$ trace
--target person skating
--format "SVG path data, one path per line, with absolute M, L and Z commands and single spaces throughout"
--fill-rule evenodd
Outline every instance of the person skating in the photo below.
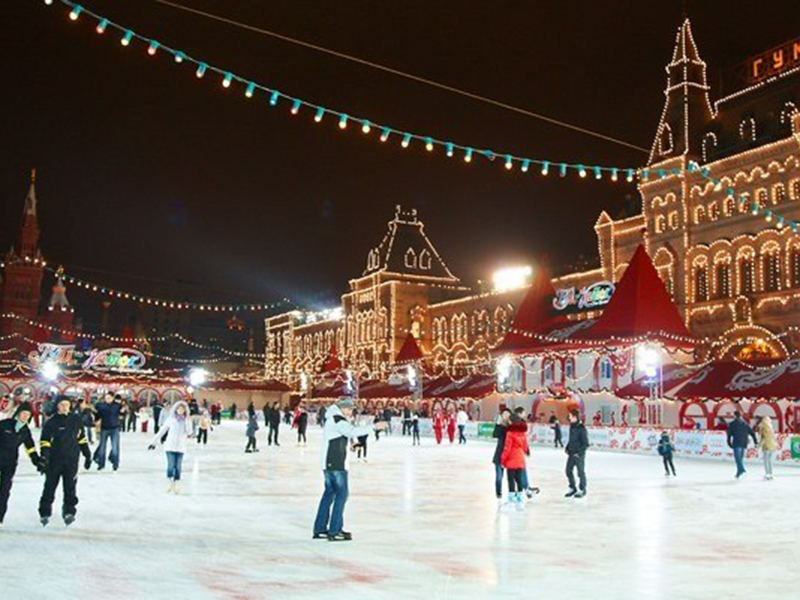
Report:
M 308 423 L 308 412 L 302 404 L 298 406 L 299 412 L 297 416 L 298 444 L 299 446 L 301 443 L 305 446 L 307 443 L 307 439 L 306 435 Z
M 237 406 L 235 402 L 233 402 L 230 407 L 230 416 L 231 420 L 235 420 L 237 416 Z
M 529 482 L 527 468 L 524 468 L 521 475 L 523 487 L 526 497 L 530 499 L 536 494 L 540 493 L 540 489 L 537 487 L 530 487 Z M 524 407 L 517 407 L 514 412 L 514 416 L 518 418 L 520 422 L 526 426 L 526 430 L 527 432 L 527 427 L 525 411 Z M 530 451 L 528 449 L 528 456 Z
M 566 497 L 583 498 L 586 494 L 585 456 L 589 445 L 587 429 L 582 422 L 580 413 L 576 410 L 569 412 L 569 420 L 570 424 L 569 437 L 565 450 L 568 457 L 566 468 L 566 474 L 569 484 L 570 489 Z M 579 489 L 576 487 L 574 475 L 575 468 L 578 472 L 579 482 Z
M 493 436 L 497 441 L 492 463 L 495 465 L 495 489 L 498 506 L 502 505 L 502 484 L 504 468 L 501 462 L 502 454 L 504 450 L 506 437 L 511 418 L 511 412 L 506 408 L 501 413 L 495 425 L 493 432 Z
M 62 514 L 65 524 L 69 526 L 75 519 L 78 500 L 76 491 L 79 455 L 83 455 L 85 469 L 90 469 L 92 460 L 87 438 L 79 415 L 71 411 L 71 403 L 69 397 L 63 396 L 57 400 L 56 414 L 49 418 L 42 430 L 40 443 L 45 481 L 39 504 L 40 521 L 43 526 L 47 525 L 52 514 L 52 506 L 59 483 L 62 482 L 63 501 Z
M 737 479 L 746 473 L 744 462 L 744 458 L 749 441 L 751 437 L 756 445 L 758 442 L 754 432 L 750 426 L 743 420 L 739 411 L 735 411 L 733 420 L 728 424 L 727 431 L 727 443 L 732 449 L 737 469 L 736 476 Z
M 212 422 L 208 410 L 204 409 L 198 419 L 198 430 L 197 443 L 200 444 L 207 445 L 209 429 L 212 427 Z
M 563 444 L 562 431 L 560 422 L 554 414 L 550 419 L 551 427 L 554 433 L 554 447 L 559 449 L 559 447 L 563 448 Z
M 433 419 L 433 424 L 432 424 L 436 441 L 437 444 L 441 444 L 443 438 L 444 422 L 444 417 L 440 409 L 435 412 Z
M 321 428 L 324 428 L 325 423 L 326 419 L 326 413 L 327 411 L 325 406 L 321 406 L 318 411 L 317 415 L 317 419 L 318 423 Z
M 269 420 L 268 443 L 270 445 L 275 444 L 276 446 L 280 446 L 279 439 L 279 430 L 281 421 L 280 406 L 278 402 L 275 401 L 269 414 Z
M 154 433 L 158 433 L 160 428 L 161 421 L 162 405 L 157 399 L 152 406 L 152 413 L 154 425 Z
M 136 430 L 139 406 L 135 400 L 128 400 L 127 403 L 127 423 L 125 429 L 126 432 L 132 431 L 135 432 Z
M 248 419 L 255 417 L 256 413 L 255 408 L 253 401 L 250 401 L 247 406 L 247 409 Z
M 456 415 L 451 409 L 446 416 L 446 424 L 448 437 L 451 444 L 453 444 L 455 440 L 456 420 Z
M 258 452 L 257 445 L 256 433 L 259 428 L 259 426 L 254 412 L 253 414 L 249 416 L 246 428 L 246 434 L 248 441 L 245 450 L 246 453 Z
M 43 473 L 44 467 L 36 448 L 29 426 L 29 422 L 32 415 L 32 408 L 29 402 L 22 402 L 16 409 L 11 417 L 0 420 L 0 526 L 2 526 L 6 512 L 14 477 L 18 464 L 19 446 L 24 445 L 27 454 L 35 467 Z
M 771 418 L 767 416 L 759 416 L 759 420 L 756 428 L 759 438 L 758 445 L 762 451 L 765 471 L 764 480 L 773 480 L 773 464 L 772 466 L 774 452 L 777 450 L 777 443 L 771 421 Z
M 418 411 L 415 411 L 412 416 L 411 421 L 412 445 L 420 445 L 420 439 L 419 420 L 420 416 Z
M 149 446 L 148 450 L 155 450 L 157 442 L 161 441 L 164 445 L 167 464 L 168 493 L 179 494 L 179 483 L 181 476 L 183 458 L 186 452 L 192 429 L 189 405 L 184 401 L 178 401 L 172 407 L 169 414 L 160 431 L 156 433 Z
M 100 442 L 95 454 L 95 461 L 98 466 L 98 470 L 102 470 L 105 466 L 107 457 L 107 446 L 110 442 L 111 449 L 108 457 L 115 472 L 118 468 L 120 459 L 120 426 L 122 405 L 114 395 L 107 393 L 96 408 L 97 419 L 100 423 Z
M 346 469 L 346 463 L 349 441 L 371 433 L 373 426 L 357 427 L 351 424 L 348 419 L 355 404 L 351 398 L 342 398 L 337 405 L 332 405 L 327 412 L 321 447 L 321 465 L 324 475 L 325 489 L 320 501 L 313 528 L 313 538 L 334 541 L 350 541 L 353 535 L 343 530 L 343 514 L 348 495 L 348 473 Z M 377 429 L 386 429 L 385 421 L 373 425 Z
M 676 476 L 675 466 L 673 460 L 673 455 L 675 448 L 667 431 L 666 430 L 662 432 L 657 448 L 659 454 L 662 458 L 666 476 L 670 476 L 670 468 L 672 476 Z
M 403 420 L 402 422 L 403 426 L 402 433 L 404 436 L 410 434 L 412 430 L 412 412 L 410 408 L 406 405 L 403 410 Z
M 458 429 L 458 444 L 466 444 L 467 440 L 465 434 L 465 428 L 469 420 L 468 415 L 462 406 L 458 410 L 456 417 L 456 422 Z
M 80 412 L 81 418 L 89 444 L 93 444 L 93 434 L 95 422 L 95 412 L 89 400 L 84 399 L 81 404 L 81 408 Z
M 509 503 L 516 506 L 517 510 L 524 510 L 522 494 L 527 488 L 523 487 L 523 473 L 526 469 L 526 455 L 530 452 L 527 440 L 527 424 L 517 414 L 511 416 L 511 421 L 507 429 L 500 459 L 500 464 L 507 472 L 509 495 Z

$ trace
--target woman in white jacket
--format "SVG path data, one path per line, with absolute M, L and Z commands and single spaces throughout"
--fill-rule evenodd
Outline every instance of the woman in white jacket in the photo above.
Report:
M 157 441 L 161 440 L 164 444 L 167 461 L 168 492 L 178 494 L 178 482 L 181 477 L 181 470 L 183 457 L 187 449 L 189 436 L 192 432 L 192 427 L 187 402 L 179 401 L 172 406 L 168 417 L 149 445 L 150 450 L 155 449 Z

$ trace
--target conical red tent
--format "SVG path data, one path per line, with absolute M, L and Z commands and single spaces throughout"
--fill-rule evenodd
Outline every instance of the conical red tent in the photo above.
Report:
M 412 333 L 408 333 L 406 338 L 395 359 L 395 364 L 400 365 L 416 361 L 423 359 L 424 356 L 415 338 Z
M 572 321 L 567 324 L 562 323 L 547 331 L 538 332 L 540 337 L 532 339 L 527 351 L 533 353 L 546 350 L 568 350 L 603 345 L 628 345 L 643 341 L 657 341 L 674 348 L 690 348 L 694 346 L 694 341 L 643 246 L 639 245 L 602 314 L 597 320 Z
M 692 338 L 646 251 L 643 245 L 639 245 L 616 288 L 612 298 L 595 324 L 591 327 L 576 333 L 572 339 L 592 341 L 621 340 L 631 341 L 642 338 L 657 340 L 674 347 L 693 347 Z
M 516 313 L 509 332 L 504 337 L 499 346 L 493 350 L 493 354 L 519 353 L 526 353 L 532 345 L 539 345 L 539 339 L 536 335 L 567 324 L 568 320 L 564 315 L 556 314 L 553 307 L 553 300 L 556 292 L 545 268 L 536 268 L 536 274 Z

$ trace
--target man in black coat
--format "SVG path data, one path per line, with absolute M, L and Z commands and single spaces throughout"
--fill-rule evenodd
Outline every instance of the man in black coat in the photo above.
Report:
M 742 419 L 739 411 L 734 411 L 734 419 L 727 425 L 727 444 L 732 448 L 737 468 L 736 479 L 740 478 L 746 471 L 744 464 L 744 459 L 750 436 L 757 445 L 757 439 L 755 434 L 751 427 Z
M 14 475 L 18 464 L 19 446 L 24 445 L 27 453 L 36 468 L 42 470 L 41 460 L 37 452 L 28 424 L 32 414 L 32 407 L 28 402 L 24 402 L 19 405 L 11 418 L 0 420 L 0 526 L 2 525 L 6 512 Z
M 40 520 L 43 526 L 48 524 L 52 511 L 52 506 L 59 483 L 63 481 L 63 495 L 62 516 L 66 525 L 70 525 L 74 521 L 78 502 L 76 491 L 79 454 L 83 454 L 85 468 L 89 469 L 92 461 L 87 439 L 84 433 L 80 416 L 72 411 L 69 397 L 61 396 L 57 403 L 57 413 L 49 419 L 42 431 L 40 445 L 46 478 L 39 506 Z
M 122 407 L 119 397 L 108 393 L 96 407 L 97 420 L 101 421 L 100 442 L 95 454 L 95 460 L 98 466 L 98 470 L 102 470 L 105 466 L 107 455 L 107 445 L 112 446 L 108 456 L 114 471 L 118 469 L 120 458 L 120 430 Z
M 281 418 L 279 405 L 276 401 L 272 407 L 269 416 L 269 421 L 268 444 L 271 446 L 274 440 L 275 446 L 280 446 L 278 439 L 279 429 Z
M 581 416 L 578 410 L 574 410 L 569 413 L 570 430 L 568 442 L 566 446 L 565 451 L 568 456 L 566 468 L 566 474 L 568 479 L 570 490 L 565 497 L 583 498 L 586 494 L 585 456 L 589 445 L 587 429 L 581 421 Z M 574 470 L 577 468 L 579 480 L 579 490 L 575 485 Z
M 495 465 L 495 490 L 498 503 L 502 503 L 502 483 L 504 470 L 501 464 L 501 456 L 504 449 L 507 430 L 510 424 L 511 412 L 507 407 L 501 412 L 500 419 L 495 425 L 493 432 L 493 436 L 497 441 L 492 463 Z

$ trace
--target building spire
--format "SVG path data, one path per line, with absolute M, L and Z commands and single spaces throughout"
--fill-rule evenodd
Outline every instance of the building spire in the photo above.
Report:
M 31 171 L 29 190 L 25 200 L 25 205 L 24 214 L 36 217 L 37 206 L 37 202 L 35 190 L 36 174 L 36 170 L 34 167 Z

